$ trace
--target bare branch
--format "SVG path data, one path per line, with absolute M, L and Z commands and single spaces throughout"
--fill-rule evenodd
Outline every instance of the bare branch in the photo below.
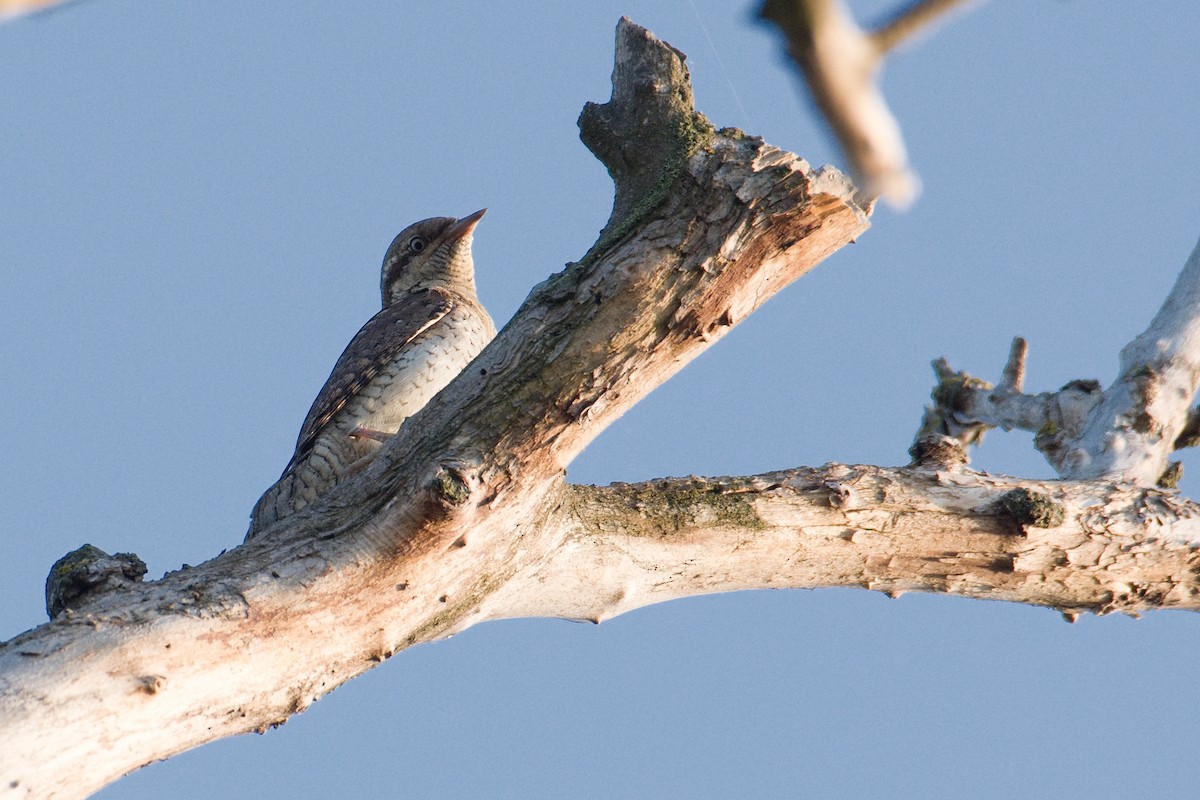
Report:
M 900 125 L 890 111 L 877 79 L 885 54 L 959 5 L 965 0 L 919 0 L 875 32 L 863 32 L 840 0 L 764 0 L 759 15 L 779 27 L 786 40 L 789 54 L 801 73 L 815 102 L 843 149 L 854 177 L 868 203 L 881 196 L 895 207 L 906 208 L 919 193 L 919 182 L 910 167 Z
M 994 387 L 988 382 L 965 373 L 953 370 L 945 358 L 938 358 L 932 365 L 938 381 L 931 395 L 935 406 L 926 409 L 917 438 L 933 435 L 954 438 L 964 447 L 980 443 L 985 432 L 996 424 L 994 420 L 981 418 L 973 407 L 980 397 L 993 395 Z
M 815 102 L 841 145 L 864 197 L 872 201 L 880 195 L 896 206 L 905 207 L 915 199 L 918 183 L 908 164 L 908 158 L 899 125 L 891 113 L 876 81 L 880 55 L 870 37 L 861 30 L 837 0 L 765 0 L 759 15 L 778 26 L 786 37 L 789 54 L 803 75 Z
M 126 583 L 85 599 L 43 626 L 0 646 L 0 773 L 35 794 L 86 793 L 139 766 L 216 738 L 280 724 L 343 682 L 412 644 L 440 638 L 477 622 L 482 604 L 517 572 L 548 557 L 559 541 L 561 515 L 571 504 L 561 479 L 564 468 L 604 427 L 717 340 L 775 293 L 867 229 L 867 215 L 853 201 L 854 187 L 834 170 L 813 170 L 803 160 L 736 131 L 716 131 L 693 108 L 682 55 L 625 19 L 618 27 L 613 99 L 581 116 L 581 135 L 608 167 L 617 185 L 613 213 L 599 241 L 584 258 L 535 288 L 515 317 L 471 365 L 400 430 L 359 475 L 230 553 L 151 583 Z
M 1191 254 L 1165 302 L 1146 330 L 1121 351 L 1119 378 L 1104 391 L 1104 399 L 1091 416 L 1076 445 L 1077 456 L 1069 477 L 1105 477 L 1151 485 L 1163 474 L 1176 441 L 1188 422 L 1190 406 L 1200 384 L 1200 243 Z
M 858 466 L 829 465 L 742 478 L 692 478 L 574 489 L 565 538 L 549 560 L 523 571 L 485 602 L 485 617 L 552 616 L 599 621 L 648 604 L 704 593 L 739 589 L 861 587 L 897 595 L 907 591 L 934 592 L 1047 606 L 1072 617 L 1082 611 L 1133 613 L 1167 607 L 1200 610 L 1200 506 L 1161 491 L 1077 483 L 1023 481 L 960 470 L 938 472 Z
M 1081 440 L 1102 393 L 1080 382 L 1032 399 L 1021 392 L 1025 347 L 1015 342 L 998 389 L 938 362 L 939 385 L 915 469 L 833 466 L 746 478 L 669 480 L 600 489 L 565 485 L 562 470 L 600 431 L 786 285 L 867 229 L 867 217 L 846 179 L 735 131 L 716 131 L 692 107 L 683 55 L 625 19 L 618 27 L 613 99 L 581 115 L 581 136 L 605 163 L 617 186 L 613 212 L 599 240 L 583 258 L 535 288 L 515 317 L 472 364 L 399 431 L 360 474 L 238 549 L 151 583 L 138 582 L 133 558 L 97 556 L 80 597 L 58 591 L 54 620 L 0 646 L 0 775 L 30 795 L 80 796 L 142 765 L 220 737 L 281 724 L 340 684 L 415 643 L 437 640 L 485 619 L 535 614 L 599 620 L 641 605 L 690 594 L 770 586 L 863 586 L 892 593 L 930 591 L 1046 605 L 1068 615 L 1200 605 L 1200 508 L 1169 493 L 1110 482 L 1031 483 L 963 470 L 962 444 L 993 424 L 1016 426 L 1060 420 Z M 1147 414 L 1171 411 L 1194 381 L 1196 278 L 1181 282 L 1148 331 L 1122 355 Z M 1069 400 L 1089 398 L 1068 421 Z M 1175 442 L 1184 423 L 1159 435 Z
M 932 431 L 961 439 L 964 444 L 977 442 L 986 427 L 1017 428 L 1037 432 L 1035 444 L 1064 479 L 1106 479 L 1146 486 L 1176 482 L 1178 469 L 1169 462 L 1170 453 L 1193 440 L 1188 432 L 1193 416 L 1190 406 L 1200 384 L 1200 244 L 1188 260 L 1166 301 L 1147 329 L 1122 350 L 1120 377 L 1104 391 L 1095 380 L 1073 380 L 1056 392 L 1026 395 L 1020 389 L 1026 350 L 1023 340 L 1016 340 L 1000 386 L 995 388 L 939 361 L 934 417 L 927 413 L 921 433 Z
M 1025 364 L 1028 351 L 1027 341 L 1020 337 L 1015 337 L 1011 345 L 1009 359 L 1004 368 L 998 390 L 1005 393 L 1021 393 L 1023 389 L 1025 373 Z

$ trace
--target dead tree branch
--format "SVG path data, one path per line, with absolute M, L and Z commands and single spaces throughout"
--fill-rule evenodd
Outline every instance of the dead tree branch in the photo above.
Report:
M 1095 380 L 1072 380 L 1057 391 L 1028 396 L 1022 389 L 1026 347 L 1023 339 L 1015 339 L 1013 351 L 999 387 L 950 368 L 943 359 L 934 364 L 940 382 L 934 392 L 935 408 L 928 411 L 920 434 L 944 434 L 967 444 L 976 442 L 989 427 L 1035 431 L 1035 445 L 1064 479 L 1102 479 L 1145 486 L 1166 485 L 1178 480 L 1178 467 L 1168 460 L 1174 450 L 1190 445 L 1195 424 L 1192 403 L 1200 384 L 1200 248 L 1197 244 L 1165 302 L 1147 328 L 1121 351 L 1119 376 L 1106 390 Z
M 604 428 L 789 283 L 867 229 L 867 218 L 847 180 L 736 131 L 717 131 L 694 109 L 683 56 L 626 19 L 618 27 L 612 101 L 584 109 L 580 135 L 608 167 L 617 185 L 613 213 L 599 240 L 582 259 L 536 287 L 511 322 L 470 366 L 392 438 L 363 472 L 244 546 L 151 583 L 138 582 L 133 556 L 87 560 L 99 592 L 58 592 L 54 620 L 0 645 L 0 776 L 19 797 L 79 797 L 142 765 L 218 738 L 281 724 L 339 685 L 415 643 L 437 640 L 483 620 L 534 614 L 600 620 L 641 605 L 693 594 L 759 587 L 863 586 L 891 592 L 930 591 L 1041 604 L 1067 613 L 1197 607 L 1197 506 L 1159 490 L 1101 482 L 1047 483 L 981 476 L 950 460 L 925 459 L 908 470 L 835 466 L 744 478 L 669 480 L 604 488 L 568 486 L 563 470 Z M 1155 337 L 1192 335 L 1174 312 L 1151 327 Z M 1021 394 L 1021 347 L 1005 372 L 1005 392 Z M 1135 376 L 1152 349 L 1126 348 Z M 1161 385 L 1182 392 L 1187 382 L 1173 377 Z
M 39 12 L 51 10 L 60 5 L 72 2 L 72 0 L 0 0 L 0 23 L 22 16 Z
M 362 474 L 242 548 L 149 584 L 131 583 L 82 603 L 0 648 L 0 773 L 33 796 L 79 796 L 147 763 L 222 736 L 278 725 L 338 685 L 413 643 L 434 640 L 472 623 L 477 609 L 516 573 L 546 559 L 562 538 L 556 521 L 567 506 L 563 469 L 600 431 L 777 292 L 866 229 L 866 214 L 852 201 L 853 187 L 834 170 L 813 171 L 803 160 L 735 131 L 718 132 L 695 110 L 683 56 L 626 19 L 619 26 L 612 102 L 584 109 L 580 135 L 607 165 L 617 184 L 613 214 L 599 241 L 581 260 L 536 287 L 516 316 L 469 368 L 405 426 Z
M 653 603 L 700 594 L 742 589 L 855 587 L 882 591 L 894 596 L 914 590 L 1048 606 L 1072 620 L 1081 612 L 1134 614 L 1156 608 L 1200 609 L 1200 507 L 1165 491 L 1079 482 L 1041 482 L 986 475 L 964 470 L 889 469 L 870 466 L 828 465 L 749 477 L 676 479 L 601 487 L 573 487 L 563 522 L 563 540 L 548 560 L 516 575 L 480 608 L 481 617 L 545 616 L 598 621 Z

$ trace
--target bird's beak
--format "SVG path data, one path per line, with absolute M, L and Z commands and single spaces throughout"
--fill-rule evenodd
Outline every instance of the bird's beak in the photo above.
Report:
M 463 238 L 470 235 L 488 209 L 484 208 L 467 216 L 457 220 L 447 229 L 445 236 L 450 240 Z

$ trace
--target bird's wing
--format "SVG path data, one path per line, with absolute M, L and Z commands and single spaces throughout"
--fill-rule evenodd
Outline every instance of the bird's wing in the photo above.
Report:
M 309 411 L 298 438 L 296 450 L 285 472 L 308 455 L 321 431 L 347 402 L 359 392 L 406 346 L 452 311 L 459 304 L 447 293 L 432 289 L 415 293 L 387 306 L 370 319 L 353 338 L 339 358 Z

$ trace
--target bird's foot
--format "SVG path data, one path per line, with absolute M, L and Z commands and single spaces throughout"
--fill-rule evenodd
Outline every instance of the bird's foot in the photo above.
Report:
M 395 434 L 390 432 L 380 431 L 361 427 L 357 427 L 349 432 L 349 436 L 357 438 L 365 438 L 374 440 L 383 443 L 389 440 Z

